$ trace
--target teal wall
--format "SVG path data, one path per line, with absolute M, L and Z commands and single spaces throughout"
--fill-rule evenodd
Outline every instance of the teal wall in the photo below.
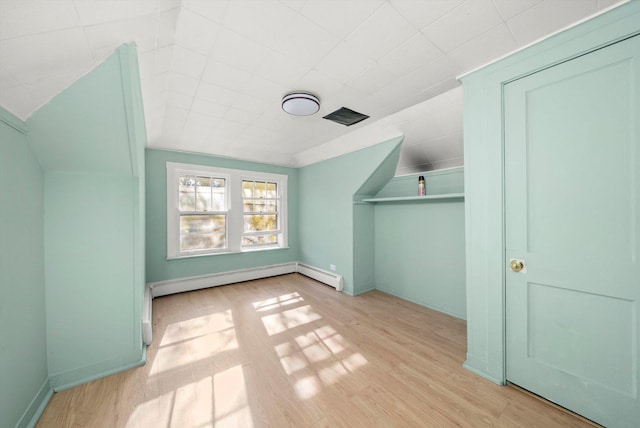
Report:
M 147 218 L 146 272 L 147 282 L 153 282 L 204 275 L 241 269 L 298 261 L 298 169 L 210 156 L 154 149 L 146 149 L 146 210 L 151 214 Z M 288 175 L 288 248 L 242 253 L 213 255 L 167 260 L 167 236 L 166 161 L 281 174 Z
M 48 372 L 51 386 L 57 390 L 90 380 L 143 362 L 144 352 L 141 335 L 141 313 L 144 288 L 144 182 L 143 178 L 145 135 L 135 47 L 126 44 L 98 67 L 51 100 L 27 120 L 29 141 L 44 171 L 44 269 L 46 281 L 46 309 Z
M 357 295 L 371 290 L 376 289 L 375 266 L 375 207 L 370 205 L 354 203 L 353 208 L 353 282 L 353 294 Z
M 466 318 L 465 249 L 464 224 L 464 202 L 462 197 L 450 200 L 407 201 L 392 203 L 379 203 L 375 205 L 375 280 L 377 289 L 460 318 Z M 417 175 L 424 175 L 428 194 L 463 193 L 463 168 L 450 169 L 394 178 L 375 197 L 413 196 L 417 194 Z
M 51 377 L 62 377 L 58 382 L 51 382 L 56 386 L 78 381 L 100 372 L 142 359 L 139 315 L 134 318 L 139 300 L 136 295 L 139 284 L 134 284 L 134 248 L 131 241 L 134 233 L 134 217 L 131 212 L 135 182 L 131 177 L 59 172 L 47 172 L 45 176 L 45 238 L 49 364 Z M 96 367 L 87 370 L 88 365 Z
M 382 186 L 392 176 L 386 176 L 387 168 L 378 168 L 383 164 L 396 164 L 402 138 L 397 138 L 371 147 L 301 168 L 299 172 L 300 196 L 299 200 L 300 230 L 300 261 L 328 271 L 330 263 L 336 265 L 336 272 L 344 277 L 344 292 L 352 295 L 360 293 L 370 287 L 366 276 L 357 284 L 364 288 L 354 287 L 354 222 L 356 217 L 362 215 L 372 225 L 370 213 L 358 209 L 354 215 L 354 200 L 362 187 L 373 194 L 380 188 L 364 186 L 369 180 Z M 355 268 L 363 272 L 370 263 L 365 256 Z M 385 175 L 386 180 L 377 180 L 377 174 Z M 363 229 L 356 232 L 361 236 Z
M 482 69 L 463 77 L 464 103 L 465 210 L 467 289 L 467 357 L 465 367 L 497 383 L 505 383 L 505 339 L 504 333 L 505 319 L 504 294 L 505 280 L 503 193 L 504 172 L 503 165 L 503 85 L 518 78 L 578 56 L 597 48 L 640 32 L 640 1 L 632 1 L 591 20 L 554 36 Z
M 396 148 L 385 158 L 357 191 L 353 198 L 353 294 L 357 295 L 376 288 L 375 267 L 375 206 L 359 202 L 364 198 L 373 197 L 394 175 L 400 155 L 401 143 Z
M 0 416 L 0 427 L 11 427 L 23 425 L 30 420 L 35 409 L 29 407 L 33 399 L 48 389 L 45 310 L 44 245 L 43 173 L 28 143 L 23 123 L 0 107 Z M 16 124 L 17 129 L 7 123 Z

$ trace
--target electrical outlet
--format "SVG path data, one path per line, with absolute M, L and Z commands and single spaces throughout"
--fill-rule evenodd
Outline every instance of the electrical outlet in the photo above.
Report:
M 334 264 L 330 264 L 329 267 L 331 271 L 336 271 L 336 265 Z

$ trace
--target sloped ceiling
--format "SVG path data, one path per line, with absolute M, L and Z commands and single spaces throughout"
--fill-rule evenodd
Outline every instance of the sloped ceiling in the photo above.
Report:
M 457 76 L 584 19 L 624 2 L 615 0 L 61 0 L 0 0 L 0 105 L 24 120 L 52 97 L 105 59 L 120 43 L 137 42 L 149 146 L 295 166 L 304 165 L 370 145 L 401 134 L 405 135 L 398 174 L 462 165 L 462 100 Z M 292 117 L 281 111 L 281 97 L 294 90 L 310 91 L 321 99 L 321 111 L 309 117 Z M 348 128 L 321 118 L 342 106 L 370 115 L 369 119 Z

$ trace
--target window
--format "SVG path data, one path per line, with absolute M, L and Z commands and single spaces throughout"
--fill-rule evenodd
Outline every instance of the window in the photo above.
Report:
M 279 220 L 280 202 L 277 182 L 247 180 L 243 180 L 242 185 L 243 205 L 244 209 L 243 218 L 243 228 L 242 247 L 253 247 L 278 244 L 278 239 L 280 232 Z
M 228 180 L 227 176 L 191 175 L 186 173 L 178 175 L 178 200 L 179 222 L 179 252 L 190 252 L 226 248 L 226 236 L 227 200 L 227 185 Z
M 167 162 L 167 258 L 173 258 L 264 249 L 287 247 L 286 198 L 287 175 L 282 175 Z

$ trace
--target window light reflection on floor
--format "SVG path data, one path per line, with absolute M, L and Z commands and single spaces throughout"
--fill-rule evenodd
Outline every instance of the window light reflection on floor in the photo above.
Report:
M 144 395 L 150 394 L 132 412 L 126 424 L 127 428 L 155 426 L 228 427 L 253 427 L 253 417 L 249 403 L 243 365 L 237 364 L 230 367 L 212 370 L 210 363 L 225 354 L 232 353 L 228 361 L 233 361 L 239 349 L 232 313 L 230 309 L 169 323 L 161 334 L 156 335 L 158 341 L 157 348 L 151 359 L 145 386 L 143 387 Z
M 227 310 L 169 324 L 161 338 L 159 347 L 152 363 L 151 375 L 156 375 L 169 370 L 173 370 L 185 367 L 192 363 L 209 358 L 221 352 L 238 349 L 238 343 L 231 310 Z
M 303 301 L 303 298 L 296 292 L 269 299 L 253 303 L 254 308 L 259 312 L 272 310 L 282 306 L 288 305 L 296 303 Z
M 322 388 L 337 383 L 341 379 L 361 367 L 367 364 L 367 360 L 358 352 L 350 351 L 347 341 L 330 325 L 317 326 L 322 317 L 314 311 L 310 305 L 300 306 L 282 311 L 276 311 L 280 306 L 299 302 L 304 300 L 296 293 L 253 303 L 257 311 L 270 311 L 275 312 L 261 318 L 267 333 L 272 336 L 310 325 L 313 330 L 298 335 L 287 341 L 279 344 L 274 347 L 283 370 L 287 375 L 298 378 L 294 384 L 294 389 L 301 400 L 309 399 L 321 392 Z
M 150 350 L 145 382 L 138 403 L 133 403 L 126 427 L 161 426 L 217 427 L 232 426 L 251 427 L 279 406 L 279 397 L 270 397 L 252 409 L 251 393 L 256 389 L 269 389 L 275 386 L 261 383 L 260 374 L 262 370 L 279 366 L 287 381 L 279 387 L 287 389 L 300 401 L 306 400 L 335 388 L 357 391 L 365 387 L 363 377 L 351 375 L 369 362 L 296 291 L 254 302 L 255 318 L 244 312 L 237 327 L 231 309 L 223 309 L 219 306 L 199 309 L 201 315 L 188 319 L 164 320 L 164 331 L 154 332 L 156 339 L 154 352 Z M 251 347 L 255 340 L 272 342 L 274 354 L 256 357 Z
M 281 333 L 289 329 L 301 326 L 321 319 L 321 316 L 314 311 L 310 305 L 306 305 L 284 311 L 262 317 L 262 321 L 267 333 L 271 336 Z
M 143 427 L 167 427 L 171 426 L 200 427 L 253 427 L 253 416 L 249 404 L 244 375 L 242 366 L 238 365 L 211 376 L 190 382 L 160 396 L 149 400 L 137 406 L 127 421 L 126 428 Z
M 238 365 L 230 368 L 215 375 L 213 384 L 214 390 L 214 400 L 210 401 L 215 403 L 215 427 L 221 427 L 225 426 L 234 427 L 245 427 L 249 428 L 253 426 L 253 419 L 249 403 L 244 374 L 242 366 Z
M 144 402 L 137 406 L 129 418 L 127 422 L 126 428 L 133 428 L 151 426 L 168 426 L 167 422 L 171 419 L 171 415 L 173 408 L 173 404 L 175 396 L 175 391 L 172 391 L 160 396 L 152 398 Z

